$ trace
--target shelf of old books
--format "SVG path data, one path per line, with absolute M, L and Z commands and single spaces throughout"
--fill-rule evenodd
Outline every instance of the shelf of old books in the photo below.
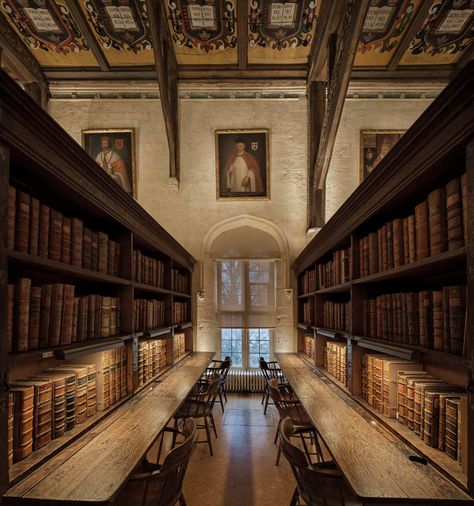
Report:
M 474 491 L 474 444 L 467 437 L 474 432 L 474 405 L 472 395 L 472 366 L 474 354 L 474 230 L 474 125 L 468 110 L 473 99 L 474 65 L 470 65 L 420 117 L 383 161 L 360 185 L 302 252 L 293 265 L 298 277 L 298 319 L 299 351 L 304 354 L 303 334 L 314 326 L 314 365 L 351 394 L 358 403 L 377 416 L 380 423 L 408 444 L 451 479 L 469 491 Z
M 183 357 L 181 340 L 173 341 L 173 324 L 191 322 L 191 273 L 195 260 L 132 197 L 125 192 L 39 107 L 4 73 L 0 71 L 0 249 L 0 309 L 0 356 L 0 370 L 6 372 L 0 383 L 0 432 L 7 434 L 8 445 L 0 445 L 0 493 L 66 447 L 132 396 L 138 384 L 172 366 L 176 357 Z M 191 338 L 184 338 L 184 354 L 192 350 L 192 331 L 190 327 Z M 183 294 L 173 301 L 173 286 Z M 178 266 L 178 274 L 172 275 L 173 264 Z

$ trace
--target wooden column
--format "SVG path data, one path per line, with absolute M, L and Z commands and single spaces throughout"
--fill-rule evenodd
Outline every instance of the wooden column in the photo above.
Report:
M 247 70 L 248 62 L 248 51 L 247 53 L 248 44 L 247 40 L 248 36 L 248 0 L 239 0 L 238 5 L 238 20 L 237 18 L 238 26 L 238 56 L 239 70 L 243 71 Z

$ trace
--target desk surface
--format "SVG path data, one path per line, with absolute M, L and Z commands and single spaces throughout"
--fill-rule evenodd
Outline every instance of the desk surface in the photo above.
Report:
M 33 504 L 37 505 L 58 504 L 108 504 L 126 481 L 190 391 L 212 359 L 213 353 L 193 353 L 189 358 L 182 361 L 172 369 L 158 382 L 134 397 L 79 439 L 9 490 L 2 499 L 7 504 Z
M 440 503 L 449 500 L 454 500 L 466 504 L 473 499 L 432 467 L 410 461 L 407 456 L 414 454 L 413 450 L 368 417 L 364 417 L 353 407 L 354 401 L 344 392 L 335 392 L 313 372 L 304 360 L 295 354 L 277 353 L 277 358 L 283 373 L 299 398 L 353 491 L 362 501 L 387 501 L 394 502 L 431 501 Z

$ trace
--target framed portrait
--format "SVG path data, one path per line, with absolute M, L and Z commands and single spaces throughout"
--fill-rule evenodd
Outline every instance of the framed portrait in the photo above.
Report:
M 248 130 L 241 129 L 237 130 L 216 130 L 216 164 L 217 200 L 241 199 L 270 199 L 269 176 L 269 131 L 265 129 L 254 129 Z
M 395 145 L 405 132 L 405 130 L 361 130 L 360 169 L 360 181 L 363 181 L 368 175 L 374 169 L 393 147 Z
M 82 130 L 82 145 L 85 150 L 98 164 L 105 171 L 128 193 L 132 196 L 136 198 L 136 178 L 135 155 L 135 133 L 134 129 L 106 129 L 102 130 Z

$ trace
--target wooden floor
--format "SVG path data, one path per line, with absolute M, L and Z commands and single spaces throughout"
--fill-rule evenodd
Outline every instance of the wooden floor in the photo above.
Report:
M 275 464 L 277 448 L 273 443 L 278 417 L 275 407 L 269 407 L 266 417 L 263 413 L 263 408 L 260 403 L 261 397 L 253 395 L 229 395 L 224 415 L 216 402 L 214 410 L 218 435 L 217 440 L 213 435 L 212 442 L 215 456 L 210 456 L 207 445 L 198 443 L 192 455 L 185 480 L 185 496 L 188 506 L 288 506 L 294 489 L 295 482 L 289 466 L 283 457 L 278 468 Z M 204 431 L 199 431 L 198 438 L 202 438 Z

